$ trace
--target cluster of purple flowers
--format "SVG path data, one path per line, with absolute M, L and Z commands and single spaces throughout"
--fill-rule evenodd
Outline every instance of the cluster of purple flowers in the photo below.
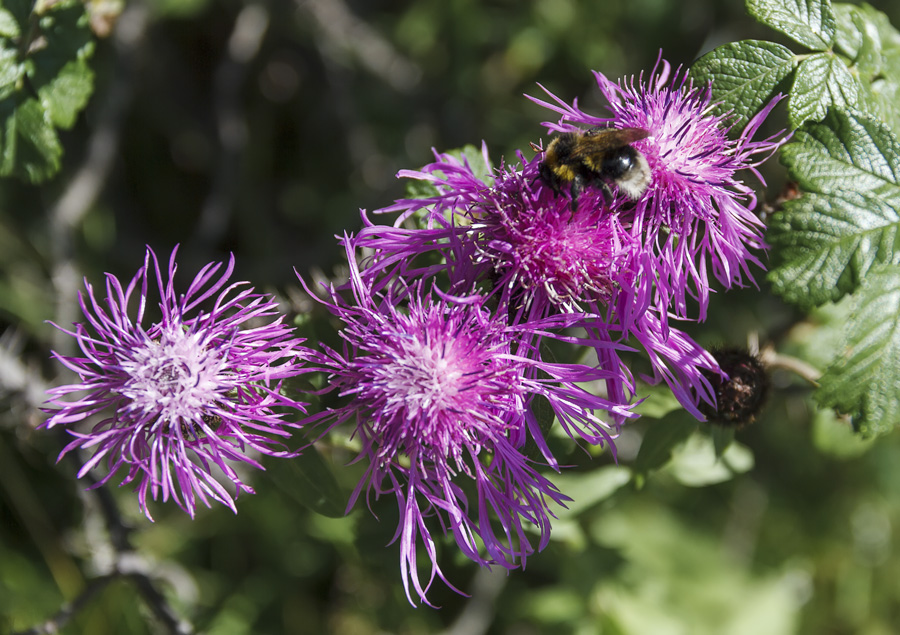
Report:
M 616 450 L 613 443 L 620 426 L 632 417 L 635 382 L 622 353 L 639 349 L 651 363 L 650 381 L 665 381 L 686 409 L 701 419 L 699 401 L 715 401 L 708 377 L 719 370 L 714 358 L 673 323 L 705 318 L 713 278 L 725 288 L 754 282 L 749 268 L 764 245 L 752 190 L 737 178 L 741 170 L 755 171 L 784 139 L 751 140 L 774 101 L 733 140 L 727 120 L 711 114 L 709 90 L 692 87 L 686 76 L 662 62 L 648 76 L 617 83 L 595 74 L 612 116 L 599 119 L 551 95 L 552 102 L 533 99 L 560 117 L 546 126 L 551 133 L 591 127 L 644 128 L 650 134 L 632 145 L 646 158 L 651 174 L 647 191 L 635 201 L 586 188 L 575 205 L 540 178 L 542 154 L 501 166 L 484 176 L 467 161 L 445 153 L 420 170 L 400 174 L 425 183 L 429 195 L 403 200 L 376 213 L 397 213 L 394 225 L 374 224 L 364 212 L 362 232 L 341 239 L 351 268 L 348 284 L 326 289 L 322 302 L 341 322 L 342 348 L 307 348 L 283 325 L 272 300 L 224 283 L 230 272 L 215 280 L 218 265 L 204 269 L 183 297 L 173 291 L 174 252 L 165 285 L 153 252 L 126 290 L 110 275 L 106 303 L 97 300 L 90 286 L 82 307 L 89 324 L 71 330 L 85 357 L 56 357 L 82 377 L 82 383 L 55 389 L 49 426 L 74 423 L 101 412 L 113 412 L 88 432 L 75 432 L 67 449 L 95 449 L 82 474 L 106 458 L 109 478 L 125 465 L 125 483 L 139 478 L 140 502 L 147 516 L 146 494 L 171 496 L 192 515 L 196 498 L 217 500 L 233 508 L 233 495 L 216 480 L 223 474 L 237 492 L 248 490 L 231 463 L 257 464 L 253 454 L 291 455 L 276 439 L 287 435 L 282 408 L 300 409 L 302 416 L 289 424 L 323 435 L 348 422 L 361 445 L 360 458 L 368 466 L 349 503 L 389 495 L 398 501 L 401 572 L 407 596 L 423 600 L 436 577 L 449 584 L 440 568 L 434 530 L 451 535 L 464 555 L 484 566 L 518 567 L 548 543 L 553 509 L 567 500 L 538 468 L 561 469 L 548 444 L 547 418 L 535 416 L 538 402 L 573 441 Z M 342 406 L 307 415 L 280 387 L 285 378 L 311 370 L 327 374 L 326 388 L 342 398 Z M 146 328 L 143 323 L 151 272 L 159 281 L 161 319 Z M 559 342 L 590 353 L 581 364 L 548 360 L 546 351 Z M 128 319 L 128 304 L 137 289 L 139 307 L 137 321 Z M 431 562 L 428 576 L 420 578 L 420 548 Z M 212 311 L 197 308 L 217 293 Z M 76 402 L 64 399 L 77 391 L 87 394 Z
M 653 369 L 649 381 L 665 381 L 686 409 L 700 419 L 699 400 L 715 404 L 709 377 L 720 372 L 714 357 L 673 324 L 679 320 L 702 320 L 706 314 L 712 277 L 725 288 L 753 283 L 749 265 L 761 266 L 754 252 L 764 248 L 761 223 L 751 210 L 756 203 L 752 190 L 738 179 L 740 170 L 752 172 L 782 144 L 784 139 L 751 140 L 778 99 L 770 104 L 733 140 L 727 119 L 711 114 L 709 88 L 694 88 L 686 77 L 664 62 L 647 77 L 614 84 L 598 72 L 595 77 L 612 113 L 608 118 L 594 117 L 551 95 L 552 103 L 534 99 L 560 117 L 545 126 L 553 133 L 597 127 L 644 128 L 650 134 L 632 145 L 646 158 L 651 174 L 648 189 L 636 202 L 621 194 L 609 199 L 599 187 L 583 190 L 576 203 L 541 179 L 541 153 L 486 173 L 478 163 L 491 164 L 485 145 L 479 162 L 444 153 L 420 170 L 399 173 L 418 182 L 427 195 L 404 199 L 375 213 L 397 215 L 393 225 L 376 224 L 364 213 L 364 230 L 344 240 L 353 269 L 354 304 L 332 307 L 348 326 L 346 357 L 335 355 L 331 371 L 353 400 L 333 423 L 355 415 L 371 469 L 363 486 L 376 495 L 395 493 L 401 509 L 400 538 L 404 579 L 424 601 L 428 584 L 421 584 L 414 569 L 417 538 L 432 561 L 431 579 L 440 574 L 425 516 L 435 516 L 469 557 L 482 565 L 522 566 L 533 548 L 521 530 L 524 519 L 545 545 L 549 526 L 545 501 L 561 502 L 557 491 L 528 467 L 536 460 L 559 469 L 532 414 L 535 397 L 551 403 L 556 420 L 574 440 L 610 447 L 620 426 L 630 417 L 635 385 L 622 351 L 640 348 Z M 542 342 L 563 338 L 593 352 L 592 364 L 545 363 Z M 515 361 L 498 385 L 482 376 L 496 371 L 496 360 Z M 356 312 L 367 303 L 373 312 L 362 327 Z M 478 379 L 459 392 L 452 377 Z M 542 450 L 538 458 L 523 451 L 529 441 Z M 588 385 L 603 397 L 592 398 L 578 387 Z M 537 376 L 545 379 L 539 387 L 527 385 Z M 468 450 L 468 461 L 460 461 L 462 447 Z M 356 252 L 367 254 L 357 265 Z

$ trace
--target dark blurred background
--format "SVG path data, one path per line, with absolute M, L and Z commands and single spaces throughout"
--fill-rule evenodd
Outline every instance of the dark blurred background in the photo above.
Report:
M 660 53 L 675 66 L 686 65 L 717 45 L 737 39 L 783 39 L 754 23 L 737 0 L 420 0 L 416 2 L 316 0 L 253 2 L 198 0 L 133 0 L 95 52 L 96 92 L 74 128 L 63 133 L 64 167 L 56 178 L 37 187 L 9 179 L 0 182 L 0 376 L 4 409 L 0 418 L 0 633 L 37 625 L 79 594 L 110 558 L 98 503 L 73 476 L 78 466 L 54 462 L 63 437 L 35 431 L 43 389 L 61 370 L 49 362 L 49 348 L 67 345 L 44 320 L 67 324 L 78 318 L 71 305 L 82 275 L 98 284 L 104 271 L 129 279 L 142 263 L 144 244 L 164 254 L 180 243 L 183 278 L 203 264 L 235 253 L 238 278 L 291 299 L 298 294 L 295 273 L 333 272 L 343 259 L 333 235 L 360 228 L 359 209 L 377 210 L 404 194 L 395 172 L 429 163 L 433 152 L 487 141 L 495 164 L 541 138 L 548 114 L 522 95 L 540 95 L 539 82 L 563 99 L 603 113 L 590 70 L 615 78 L 650 71 Z M 194 522 L 172 505 L 156 506 L 156 524 L 144 520 L 129 489 L 110 488 L 122 511 L 142 565 L 151 570 L 174 607 L 205 633 L 495 633 L 888 634 L 900 626 L 900 557 L 892 550 L 900 517 L 900 447 L 894 434 L 873 447 L 852 437 L 845 423 L 826 412 L 814 416 L 807 386 L 791 374 L 775 374 L 775 393 L 758 423 L 738 433 L 738 443 L 724 463 L 712 461 L 707 436 L 694 438 L 669 465 L 642 484 L 626 471 L 649 422 L 622 433 L 619 463 L 559 481 L 582 505 L 561 518 L 550 547 L 529 560 L 527 570 L 487 575 L 446 549 L 444 571 L 472 600 L 436 586 L 430 597 L 444 609 L 410 608 L 402 593 L 397 545 L 387 546 L 396 525 L 396 509 L 380 504 L 378 521 L 362 506 L 348 519 L 325 518 L 299 505 L 288 474 L 255 477 L 258 494 L 240 499 L 236 518 L 227 509 L 202 510 Z M 748 332 L 788 353 L 821 360 L 829 343 L 804 340 L 805 319 L 767 293 L 764 285 L 713 300 L 709 322 L 691 330 L 703 344 L 745 344 Z M 163 633 L 128 579 L 102 586 L 62 633 Z M 352 455 L 328 456 L 348 493 L 360 472 L 342 466 Z M 775 162 L 766 174 L 775 192 L 784 182 Z M 894 24 L 900 22 L 900 8 L 884 4 Z M 839 321 L 840 310 L 810 319 Z

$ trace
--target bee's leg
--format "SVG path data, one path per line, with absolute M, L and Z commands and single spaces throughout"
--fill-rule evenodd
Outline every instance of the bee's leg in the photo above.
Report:
M 614 194 L 608 182 L 602 180 L 598 180 L 598 184 L 600 188 L 604 198 L 607 207 L 611 206 L 615 198 Z
M 571 194 L 571 208 L 573 212 L 576 211 L 578 202 L 578 197 L 587 185 L 587 181 L 582 174 L 577 174 L 573 180 L 570 190 Z

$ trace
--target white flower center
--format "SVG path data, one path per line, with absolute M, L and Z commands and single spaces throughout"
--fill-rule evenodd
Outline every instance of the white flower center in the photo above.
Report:
M 459 382 L 462 372 L 456 362 L 452 344 L 444 345 L 439 349 L 414 337 L 404 349 L 405 356 L 390 367 L 391 373 L 386 382 L 386 389 L 395 396 L 405 400 L 408 413 L 416 418 L 423 412 L 452 408 L 460 388 Z
M 223 388 L 222 374 L 226 360 L 220 349 L 209 347 L 201 334 L 188 332 L 174 324 L 161 334 L 158 340 L 147 340 L 144 346 L 133 350 L 131 358 L 121 364 L 129 378 L 120 392 L 132 402 L 130 408 L 145 416 L 151 416 L 163 422 L 194 422 L 206 412 L 206 407 L 215 401 Z

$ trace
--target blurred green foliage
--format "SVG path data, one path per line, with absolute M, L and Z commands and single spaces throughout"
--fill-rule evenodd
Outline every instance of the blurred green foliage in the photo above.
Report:
M 240 277 L 303 305 L 292 270 L 333 272 L 343 258 L 332 235 L 360 227 L 358 208 L 378 209 L 404 193 L 395 171 L 428 163 L 432 149 L 445 150 L 486 140 L 495 163 L 542 137 L 544 113 L 521 95 L 538 93 L 537 81 L 565 99 L 600 109 L 590 70 L 614 77 L 649 71 L 661 51 L 674 64 L 688 64 L 720 44 L 736 39 L 779 39 L 746 17 L 742 3 L 711 0 L 552 0 L 288 1 L 132 0 L 111 36 L 93 40 L 94 94 L 70 129 L 57 132 L 64 152 L 57 177 L 38 186 L 14 179 L 0 180 L 0 357 L 20 365 L 0 368 L 0 632 L 35 627 L 81 593 L 108 556 L 93 494 L 83 494 L 71 461 L 54 464 L 63 436 L 33 431 L 40 417 L 26 387 L 53 381 L 58 370 L 47 362 L 55 336 L 45 320 L 71 321 L 75 288 L 63 283 L 73 272 L 99 283 L 104 270 L 129 278 L 139 265 L 145 243 L 163 252 L 180 242 L 185 271 L 234 251 Z M 773 395 L 763 415 L 722 455 L 721 443 L 658 403 L 619 438 L 618 468 L 606 455 L 593 460 L 578 448 L 569 448 L 570 471 L 558 482 L 577 502 L 561 513 L 549 547 L 529 560 L 526 571 L 479 573 L 448 544 L 442 545 L 447 578 L 476 596 L 469 600 L 437 585 L 429 596 L 442 610 L 409 607 L 400 585 L 398 548 L 389 544 L 397 524 L 394 503 L 361 501 L 349 518 L 334 518 L 333 498 L 347 497 L 361 474 L 349 451 L 335 448 L 309 459 L 338 477 L 309 486 L 272 462 L 253 480 L 258 494 L 240 499 L 237 517 L 221 508 L 201 512 L 194 522 L 172 505 L 158 506 L 153 525 L 140 515 L 132 492 L 110 488 L 131 527 L 136 559 L 149 563 L 170 603 L 201 631 L 213 635 L 296 633 L 433 633 L 466 616 L 491 633 L 888 634 L 900 623 L 900 554 L 892 551 L 900 522 L 900 440 L 894 432 L 873 445 L 850 435 L 848 424 L 825 410 L 813 416 L 809 386 L 786 371 L 775 371 Z M 739 290 L 712 302 L 709 320 L 691 331 L 703 344 L 741 344 L 752 331 L 784 353 L 815 360 L 831 344 L 808 336 L 811 323 L 840 323 L 839 306 L 803 319 L 764 290 Z M 127 576 L 100 587 L 62 632 L 94 635 L 162 632 Z M 67 224 L 63 202 L 87 169 L 101 184 L 74 223 Z M 263 24 L 259 48 L 244 55 L 233 34 L 238 17 Z M 99 35 L 122 6 L 89 0 L 91 26 Z M 656 455 L 640 441 L 659 434 L 668 422 L 675 434 Z M 112 135 L 113 158 L 106 168 L 93 152 Z M 900 9 L 883 3 L 893 23 L 900 24 Z M 776 192 L 785 178 L 776 168 L 769 181 Z M 326 330 L 312 321 L 303 325 L 309 335 Z M 32 380 L 13 382 L 16 368 Z

